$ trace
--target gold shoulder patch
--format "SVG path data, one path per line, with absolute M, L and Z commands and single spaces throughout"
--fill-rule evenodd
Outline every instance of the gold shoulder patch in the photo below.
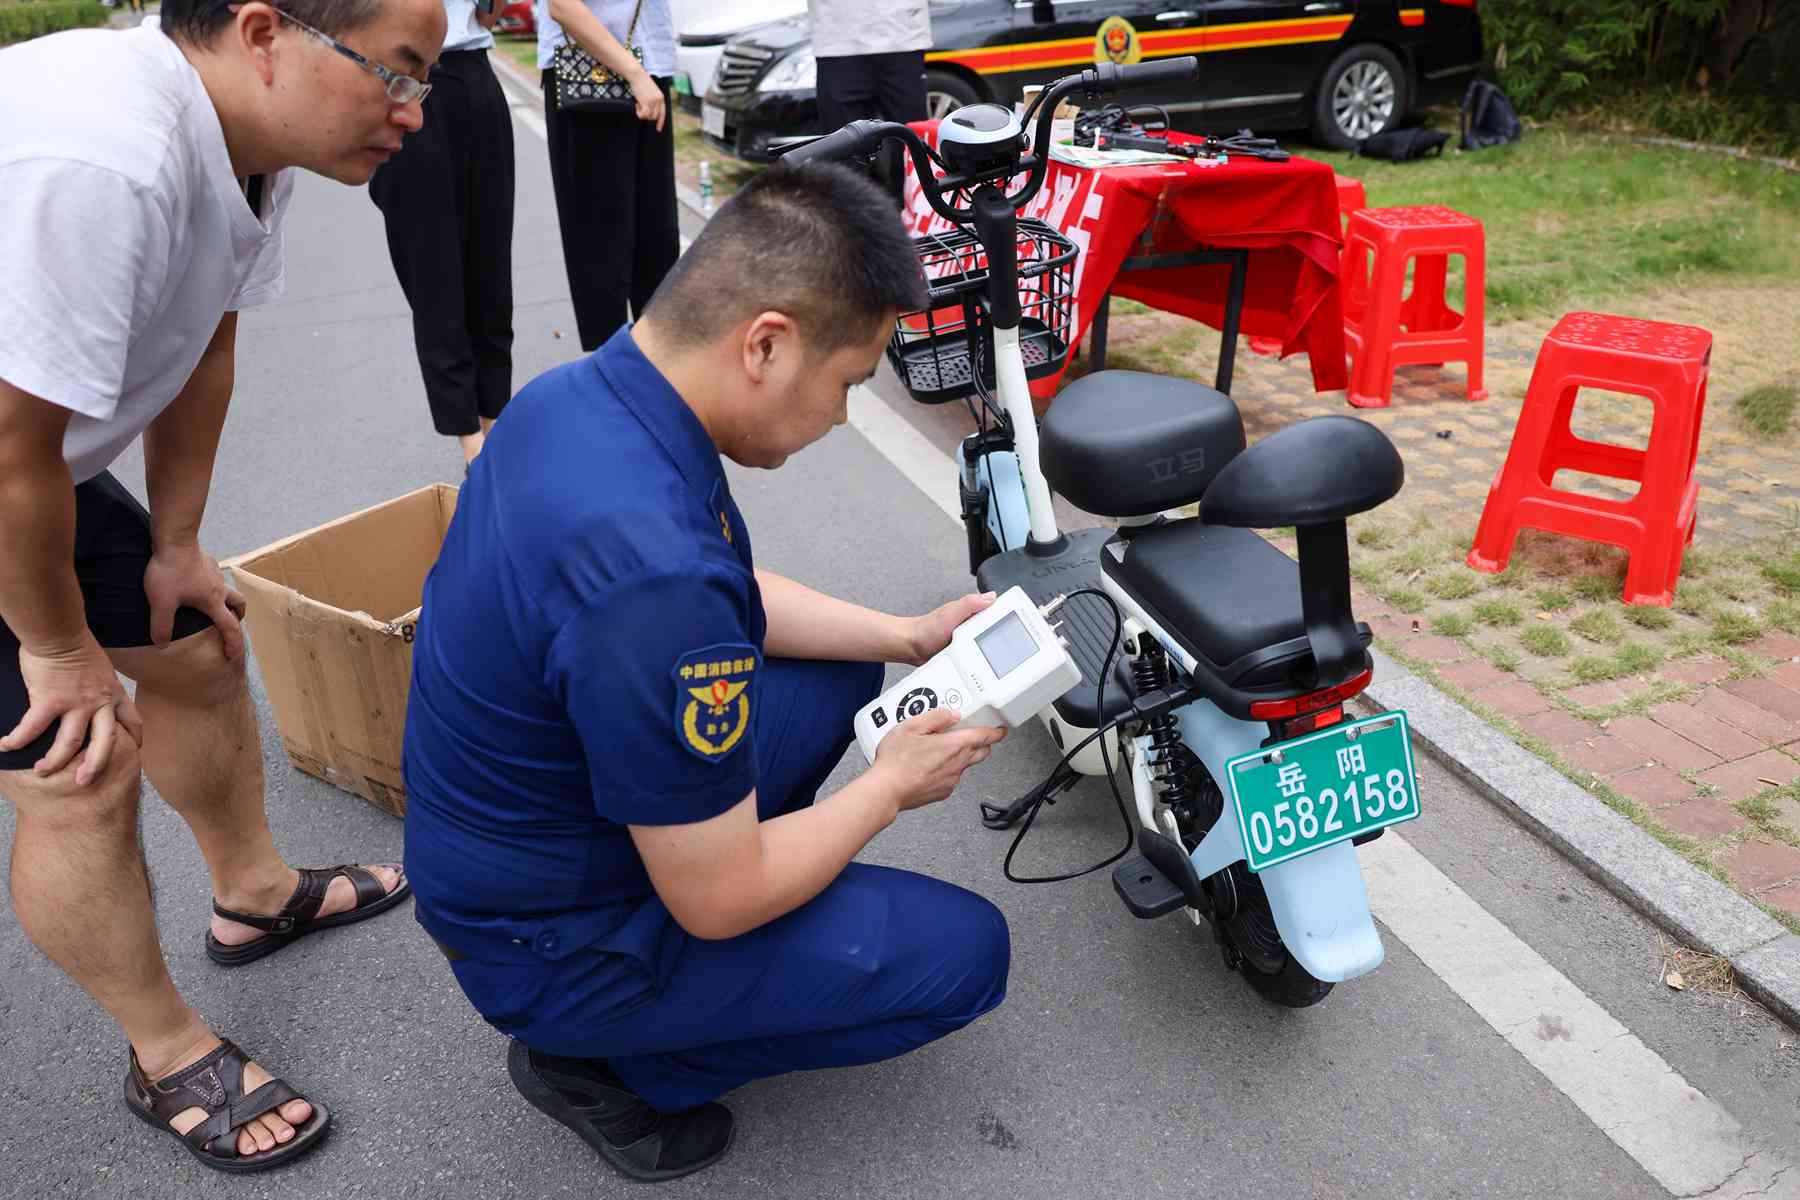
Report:
M 676 663 L 672 673 L 675 685 L 675 728 L 677 738 L 688 751 L 707 761 L 718 761 L 729 755 L 742 741 L 749 728 L 753 680 L 761 660 L 755 648 L 742 642 L 713 645 L 684 654 Z

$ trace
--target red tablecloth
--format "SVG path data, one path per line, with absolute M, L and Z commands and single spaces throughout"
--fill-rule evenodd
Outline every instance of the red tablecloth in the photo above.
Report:
M 1187 162 L 1087 169 L 1051 160 L 1043 190 L 1022 213 L 1056 227 L 1080 248 L 1074 281 L 1075 321 L 1071 345 L 1077 345 L 1107 291 L 1222 328 L 1229 268 L 1204 266 L 1119 273 L 1125 259 L 1147 253 L 1178 253 L 1204 246 L 1250 250 L 1240 329 L 1242 335 L 1281 340 L 1283 357 L 1300 351 L 1309 354 L 1316 391 L 1347 387 L 1341 303 L 1336 282 L 1341 244 L 1341 227 L 1333 171 L 1327 164 L 1294 157 L 1284 164 L 1239 157 L 1214 167 Z M 905 198 L 908 226 L 915 235 L 944 231 L 949 225 L 928 206 L 908 160 Z M 1049 397 L 1060 384 L 1061 373 L 1032 382 L 1033 396 Z M 913 126 L 935 145 L 936 121 Z

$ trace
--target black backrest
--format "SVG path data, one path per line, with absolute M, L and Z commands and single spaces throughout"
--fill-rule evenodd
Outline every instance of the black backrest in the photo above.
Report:
M 1390 440 L 1375 426 L 1356 418 L 1334 415 L 1307 419 L 1273 433 L 1241 453 L 1221 470 L 1204 495 L 1199 516 L 1208 524 L 1260 528 L 1318 524 L 1370 510 L 1396 495 L 1403 483 L 1404 471 L 1400 456 Z

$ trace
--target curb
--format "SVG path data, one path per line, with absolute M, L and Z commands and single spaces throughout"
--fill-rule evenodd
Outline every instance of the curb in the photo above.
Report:
M 1729 959 L 1743 989 L 1789 1024 L 1800 1028 L 1800 940 L 1749 901 L 1686 861 L 1616 811 L 1381 651 L 1373 651 L 1377 673 L 1363 697 L 1376 709 L 1405 709 L 1416 741 L 1450 771 L 1609 890 L 1690 947 Z
M 1415 739 L 1435 759 L 1502 811 L 1639 912 L 1691 948 L 1726 958 L 1744 990 L 1791 1026 L 1800 1029 L 1800 939 L 1732 890 L 1662 845 L 1636 825 L 1477 716 L 1379 650 L 1373 650 L 1376 679 L 1361 698 L 1373 710 L 1405 709 Z M 677 182 L 677 200 L 702 222 L 708 218 L 698 192 Z M 542 91 L 507 60 L 505 73 L 540 97 Z

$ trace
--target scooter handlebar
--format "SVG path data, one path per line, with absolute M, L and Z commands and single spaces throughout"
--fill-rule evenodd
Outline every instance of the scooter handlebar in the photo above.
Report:
M 1134 90 L 1139 88 L 1195 81 L 1199 74 L 1199 60 L 1194 55 L 1123 66 L 1106 63 L 1100 64 L 1095 68 L 1099 85 L 1096 91 L 1106 93 Z
M 890 123 L 874 120 L 861 120 L 851 122 L 841 128 L 812 141 L 785 151 L 780 161 L 797 165 L 811 161 L 840 161 L 871 156 L 878 149 L 883 137 L 891 131 Z

